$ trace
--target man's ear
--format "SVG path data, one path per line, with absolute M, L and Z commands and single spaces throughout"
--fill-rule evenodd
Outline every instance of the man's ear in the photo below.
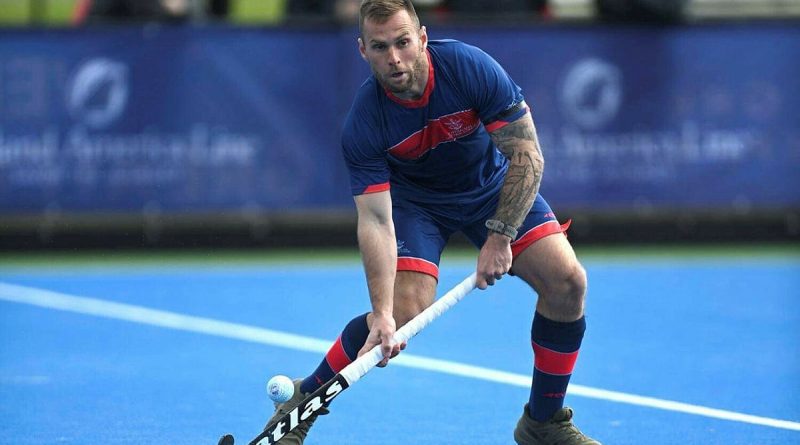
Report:
M 362 58 L 366 61 L 368 61 L 366 54 L 366 48 L 363 41 L 361 37 L 357 38 L 358 42 L 359 52 Z
M 424 50 L 427 48 L 428 39 L 426 27 L 424 25 L 422 26 L 421 26 L 419 35 L 421 43 L 421 49 Z

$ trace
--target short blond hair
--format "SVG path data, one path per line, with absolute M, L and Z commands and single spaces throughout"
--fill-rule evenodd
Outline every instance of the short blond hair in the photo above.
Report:
M 362 0 L 359 13 L 359 30 L 363 35 L 363 27 L 366 20 L 371 20 L 380 23 L 384 23 L 392 16 L 396 13 L 403 10 L 407 11 L 418 29 L 420 26 L 419 19 L 411 0 Z

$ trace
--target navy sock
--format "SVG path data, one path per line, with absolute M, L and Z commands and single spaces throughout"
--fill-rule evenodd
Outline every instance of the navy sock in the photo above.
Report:
M 303 381 L 300 388 L 303 393 L 309 393 L 314 391 L 330 380 L 337 373 L 357 358 L 358 352 L 366 341 L 369 331 L 367 323 L 367 314 L 363 314 L 355 318 L 348 323 L 341 334 L 330 348 L 325 357 L 314 372 Z
M 533 378 L 528 410 L 530 415 L 534 420 L 542 422 L 551 419 L 554 413 L 563 407 L 568 384 L 575 364 L 586 327 L 585 318 L 583 317 L 573 322 L 557 322 L 546 318 L 537 312 L 532 323 L 531 336 L 535 359 Z

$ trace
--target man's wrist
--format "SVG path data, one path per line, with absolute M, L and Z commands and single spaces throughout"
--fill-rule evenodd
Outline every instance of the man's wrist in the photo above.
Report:
M 516 239 L 517 235 L 517 230 L 515 227 L 505 223 L 502 221 L 494 219 L 488 219 L 485 223 L 485 227 L 492 233 L 497 233 L 506 236 L 512 240 L 512 241 Z
M 376 317 L 381 318 L 392 319 L 393 315 L 391 310 L 385 311 L 387 310 L 377 310 L 373 309 L 373 316 Z

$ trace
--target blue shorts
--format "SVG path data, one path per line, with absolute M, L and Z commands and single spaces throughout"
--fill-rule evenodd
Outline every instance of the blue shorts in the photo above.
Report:
M 494 215 L 499 197 L 489 202 L 471 206 L 462 204 L 433 205 L 423 205 L 405 200 L 393 198 L 393 218 L 397 242 L 397 271 L 414 271 L 428 274 L 438 279 L 439 264 L 442 251 L 453 233 L 460 231 L 478 248 L 482 247 L 488 235 L 484 222 Z M 523 250 L 539 239 L 552 234 L 565 232 L 569 224 L 559 224 L 549 204 L 538 194 L 531 209 L 518 231 L 518 235 L 511 245 L 514 257 Z

